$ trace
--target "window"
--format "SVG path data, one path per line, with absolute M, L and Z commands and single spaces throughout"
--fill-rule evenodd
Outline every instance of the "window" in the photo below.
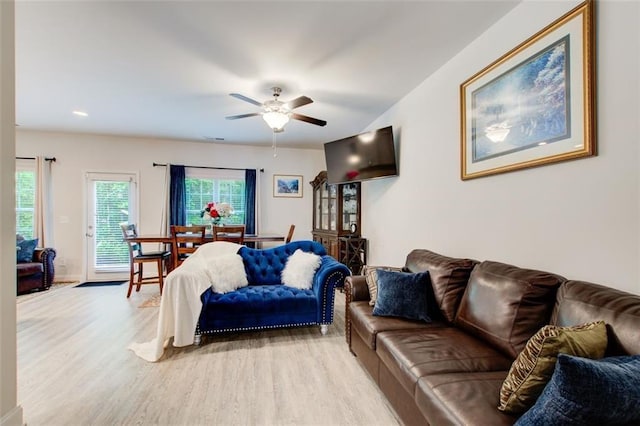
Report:
M 225 224 L 245 224 L 245 173 L 241 170 L 193 169 L 187 168 L 185 181 L 186 193 L 187 224 L 209 224 L 207 217 L 201 218 L 200 213 L 204 206 L 209 202 L 220 202 L 229 203 L 233 208 L 234 212 L 231 217 L 224 219 Z
M 16 170 L 15 174 L 16 186 L 16 200 L 15 204 L 16 214 L 16 233 L 28 239 L 35 238 L 35 211 L 36 189 L 36 162 L 32 160 L 19 160 L 16 160 Z

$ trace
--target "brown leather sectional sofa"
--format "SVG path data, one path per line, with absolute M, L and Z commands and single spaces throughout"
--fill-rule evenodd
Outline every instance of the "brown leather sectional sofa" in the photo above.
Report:
M 640 354 L 640 296 L 585 282 L 567 280 L 555 274 L 522 268 L 497 262 L 451 258 L 425 250 L 414 250 L 408 255 L 404 269 L 410 272 L 429 271 L 432 284 L 429 313 L 434 322 L 426 323 L 391 317 L 373 316 L 369 300 L 369 292 L 364 276 L 353 276 L 346 280 L 346 336 L 350 349 L 378 385 L 405 425 L 512 425 L 518 418 L 497 410 L 500 389 L 511 365 L 530 337 L 546 324 L 570 326 L 603 319 L 607 325 L 609 344 L 606 355 Z

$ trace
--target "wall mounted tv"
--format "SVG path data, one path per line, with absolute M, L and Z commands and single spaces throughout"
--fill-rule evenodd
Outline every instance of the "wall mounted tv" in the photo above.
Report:
M 360 181 L 398 175 L 398 169 L 396 161 L 392 126 L 329 142 L 324 144 L 325 156 L 327 167 L 327 179 L 329 184 L 335 184 Z

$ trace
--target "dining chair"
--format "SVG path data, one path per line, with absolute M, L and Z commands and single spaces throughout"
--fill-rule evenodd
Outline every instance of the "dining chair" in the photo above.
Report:
M 285 243 L 287 243 L 291 242 L 294 232 L 295 228 L 295 224 L 291 224 L 286 238 L 285 239 Z
M 221 226 L 213 225 L 213 241 L 224 241 L 233 242 L 239 244 L 244 244 L 245 225 L 227 225 Z
M 172 238 L 173 265 L 174 269 L 181 265 L 184 260 L 197 250 L 199 246 L 205 243 L 205 238 L 206 226 L 185 226 L 171 225 L 170 230 Z
M 135 224 L 121 224 L 124 240 L 128 244 L 130 265 L 129 286 L 127 294 L 127 298 L 129 298 L 135 281 L 136 287 L 136 291 L 140 291 L 141 285 L 148 284 L 159 284 L 161 295 L 163 290 L 165 271 L 169 269 L 171 257 L 171 251 L 153 251 L 143 252 L 141 243 L 135 239 L 138 235 Z M 144 277 L 143 264 L 152 262 L 157 264 L 157 276 L 148 277 Z

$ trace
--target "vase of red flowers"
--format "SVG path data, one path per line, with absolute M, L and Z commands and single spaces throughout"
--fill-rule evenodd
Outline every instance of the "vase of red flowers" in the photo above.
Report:
M 223 224 L 223 219 L 231 216 L 233 212 L 233 207 L 228 203 L 212 202 L 208 202 L 200 212 L 201 219 L 202 218 L 209 221 L 213 225 L 219 226 Z

